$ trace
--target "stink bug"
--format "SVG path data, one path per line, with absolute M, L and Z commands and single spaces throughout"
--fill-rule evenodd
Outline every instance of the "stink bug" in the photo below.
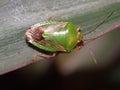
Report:
M 61 52 L 69 52 L 73 50 L 73 48 L 77 47 L 78 45 L 79 49 L 84 43 L 83 39 L 85 34 L 91 33 L 93 31 L 107 20 L 113 13 L 113 11 L 109 16 L 94 28 L 95 29 L 90 30 L 84 34 L 81 34 L 80 29 L 80 27 L 76 28 L 74 24 L 71 22 L 58 21 L 54 19 L 50 19 L 47 21 L 36 24 L 32 26 L 27 30 L 25 34 L 27 42 L 28 42 L 38 48 L 45 51 L 54 53 Z M 92 39 L 94 39 L 93 37 Z
M 71 22 L 66 22 L 54 20 L 48 20 L 48 21 L 36 24 L 32 26 L 31 27 L 31 28 L 27 30 L 26 35 L 25 33 L 27 41 L 33 45 L 43 50 L 50 52 L 60 52 L 58 51 L 65 52 L 69 52 L 80 43 L 81 43 L 81 42 L 83 38 L 83 36 L 80 32 L 80 28 L 76 28 L 74 24 Z

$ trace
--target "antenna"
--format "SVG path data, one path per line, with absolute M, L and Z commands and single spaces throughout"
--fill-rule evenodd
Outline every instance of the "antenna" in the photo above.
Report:
M 105 19 L 93 28 L 90 30 L 82 34 L 85 35 L 86 35 L 94 31 L 103 24 L 112 16 L 115 11 L 112 11 Z

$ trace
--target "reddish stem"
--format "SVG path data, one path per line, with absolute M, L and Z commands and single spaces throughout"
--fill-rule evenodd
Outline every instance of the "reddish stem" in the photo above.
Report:
M 112 31 L 120 28 L 120 23 L 111 28 L 107 30 L 101 34 L 95 37 L 90 39 L 84 40 L 84 45 L 88 44 L 88 43 L 101 37 Z

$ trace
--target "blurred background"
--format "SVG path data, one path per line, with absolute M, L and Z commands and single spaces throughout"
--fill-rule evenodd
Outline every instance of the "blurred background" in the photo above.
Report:
M 111 16 L 111 18 L 94 32 L 86 36 L 85 35 L 85 40 L 96 36 L 108 29 L 113 27 L 120 22 L 120 0 L 106 0 L 108 1 L 100 0 L 43 0 L 0 0 L 0 73 L 8 72 L 0 76 L 0 90 L 19 89 L 35 89 L 48 90 L 46 89 L 53 90 L 81 90 L 79 89 L 86 90 L 92 89 L 99 90 L 120 90 L 120 39 L 119 41 L 120 33 L 120 29 L 117 29 L 98 39 L 90 43 L 84 47 L 80 50 L 76 49 L 69 53 L 61 53 L 57 56 L 53 58 L 46 60 L 41 60 L 37 62 L 19 69 L 10 72 L 12 70 L 16 67 L 22 66 L 24 64 L 29 62 L 38 51 L 33 49 L 27 45 L 24 38 L 24 34 L 29 26 L 42 21 L 47 20 L 51 16 L 55 16 L 59 20 L 72 21 L 76 26 L 83 25 L 81 29 L 82 33 L 83 33 L 92 28 L 103 20 L 113 11 L 115 10 L 115 14 Z M 90 54 L 89 48 L 91 48 L 94 53 L 97 60 L 97 64 L 95 64 Z

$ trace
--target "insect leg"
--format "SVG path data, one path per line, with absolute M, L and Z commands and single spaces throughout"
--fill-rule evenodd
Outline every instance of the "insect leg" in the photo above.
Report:
M 84 45 L 83 41 L 78 41 L 77 46 L 79 50 L 84 46 Z
M 95 63 L 96 65 L 97 63 L 97 61 L 95 56 L 92 50 L 89 48 L 90 52 L 91 55 Z
M 83 27 L 83 24 L 82 24 L 77 27 L 77 31 L 81 32 L 81 27 Z
M 38 53 L 33 56 L 33 60 L 36 61 L 47 59 L 49 59 L 56 56 L 58 54 L 56 53 L 50 54 Z
M 90 54 L 91 55 L 93 60 L 95 63 L 96 65 L 97 63 L 97 61 L 94 53 L 92 49 L 86 45 L 88 47 Z

